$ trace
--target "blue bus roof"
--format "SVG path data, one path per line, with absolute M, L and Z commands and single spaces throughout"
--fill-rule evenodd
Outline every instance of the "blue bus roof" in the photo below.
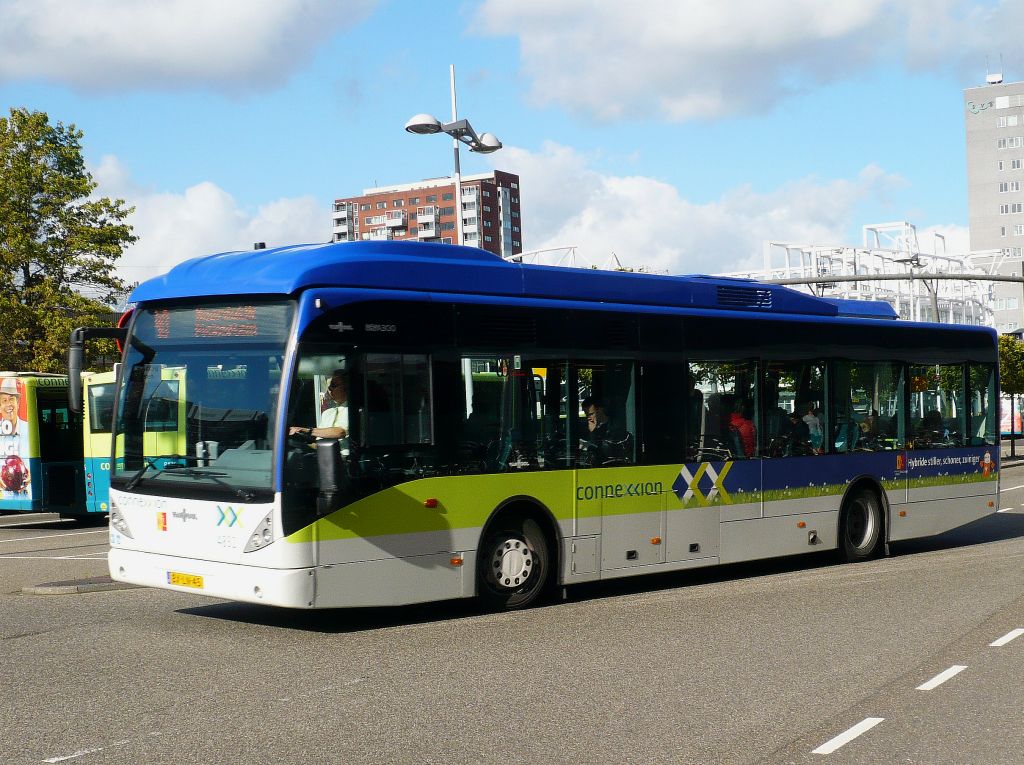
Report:
M 498 296 L 510 298 L 538 298 L 576 301 L 774 313 L 895 319 L 896 313 L 887 303 L 819 298 L 784 287 L 750 280 L 708 276 L 671 276 L 520 264 L 508 262 L 480 248 L 405 241 L 370 241 L 301 245 L 259 250 L 229 252 L 191 259 L 176 266 L 164 275 L 141 283 L 129 298 L 136 303 L 160 300 L 218 296 L 293 295 L 312 287 L 347 287 Z

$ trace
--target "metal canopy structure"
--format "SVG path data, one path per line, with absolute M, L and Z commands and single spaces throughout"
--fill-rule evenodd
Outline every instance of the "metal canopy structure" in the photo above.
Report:
M 1024 282 L 1021 277 L 1000 276 L 998 270 L 1003 256 L 1001 250 L 949 255 L 944 237 L 936 234 L 933 253 L 921 252 L 915 225 L 905 221 L 863 226 L 863 246 L 856 247 L 768 241 L 763 245 L 764 267 L 759 271 L 734 272 L 726 275 L 751 278 L 768 283 L 805 286 L 814 295 L 857 300 L 882 300 L 892 304 L 902 319 L 947 323 L 993 325 L 993 281 Z

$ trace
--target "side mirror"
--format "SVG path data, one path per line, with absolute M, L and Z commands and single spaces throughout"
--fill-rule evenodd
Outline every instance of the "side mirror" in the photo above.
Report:
M 92 338 L 111 338 L 123 342 L 127 333 L 127 327 L 80 327 L 73 330 L 70 336 L 68 354 L 68 375 L 69 379 L 68 398 L 70 411 L 77 415 L 82 413 L 82 388 L 81 375 L 85 342 Z
M 68 370 L 68 399 L 70 411 L 77 415 L 82 414 L 82 387 L 81 374 L 83 358 L 85 337 L 85 328 L 77 328 L 72 333 L 70 339 L 67 362 Z
M 317 517 L 322 517 L 333 512 L 341 507 L 343 498 L 348 490 L 349 479 L 344 460 L 341 454 L 340 443 L 339 439 L 321 439 L 315 444 L 319 474 L 320 489 L 317 499 Z

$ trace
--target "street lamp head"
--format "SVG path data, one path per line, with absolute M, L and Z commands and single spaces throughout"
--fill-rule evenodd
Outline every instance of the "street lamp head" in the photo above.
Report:
M 424 135 L 435 134 L 442 131 L 442 127 L 440 122 L 436 117 L 423 113 L 415 115 L 409 119 L 405 125 L 405 130 L 413 134 Z
M 489 132 L 485 132 L 479 136 L 479 140 L 475 145 L 471 146 L 471 151 L 486 154 L 496 151 L 502 148 L 502 144 L 498 138 Z

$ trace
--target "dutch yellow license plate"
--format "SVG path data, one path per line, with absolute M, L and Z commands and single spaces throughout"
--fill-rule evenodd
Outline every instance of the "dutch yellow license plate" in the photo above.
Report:
M 172 585 L 198 589 L 202 589 L 204 585 L 202 576 L 171 571 L 167 571 L 168 583 Z

